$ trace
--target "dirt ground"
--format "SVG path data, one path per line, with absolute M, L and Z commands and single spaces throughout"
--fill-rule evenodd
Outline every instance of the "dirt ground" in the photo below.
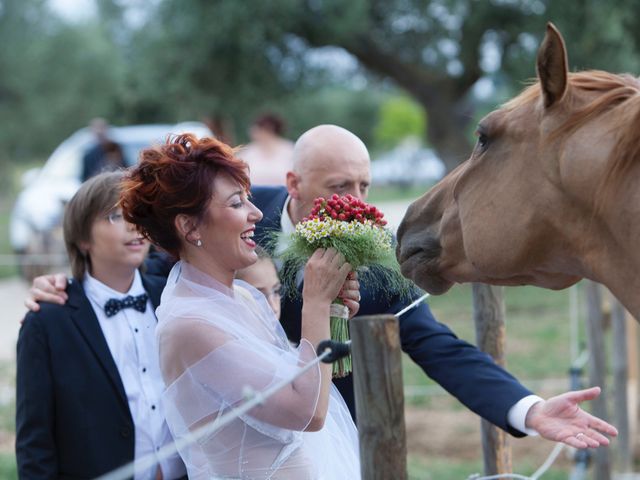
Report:
M 476 415 L 462 407 L 452 406 L 455 400 L 443 399 L 440 405 L 431 405 L 427 407 L 407 407 L 405 419 L 407 432 L 407 442 L 409 455 L 427 460 L 431 458 L 442 460 L 449 458 L 456 461 L 465 460 L 470 461 L 482 459 L 480 431 L 480 419 Z M 538 437 L 527 437 L 519 439 L 509 436 L 509 442 L 512 449 L 514 472 L 518 472 L 518 465 L 525 464 L 536 468 L 541 465 L 556 445 Z M 568 466 L 570 463 L 562 453 L 554 465 Z

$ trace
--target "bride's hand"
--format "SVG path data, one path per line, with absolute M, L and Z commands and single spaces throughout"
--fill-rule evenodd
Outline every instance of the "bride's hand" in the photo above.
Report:
M 331 303 L 338 295 L 348 275 L 352 268 L 350 264 L 346 262 L 344 256 L 333 248 L 325 249 L 320 248 L 314 252 L 307 263 L 304 274 L 303 298 L 306 302 L 313 301 L 318 301 L 324 303 Z
M 349 318 L 353 318 L 358 312 L 360 305 L 361 294 L 360 293 L 360 285 L 355 271 L 353 271 L 348 274 L 347 278 L 342 287 L 338 297 L 341 298 L 344 304 L 349 310 Z

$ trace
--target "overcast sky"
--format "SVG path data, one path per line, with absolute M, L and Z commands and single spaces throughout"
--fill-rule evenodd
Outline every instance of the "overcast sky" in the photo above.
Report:
M 96 14 L 96 6 L 93 0 L 49 0 L 49 3 L 54 12 L 56 13 L 66 20 L 73 21 L 82 21 Z

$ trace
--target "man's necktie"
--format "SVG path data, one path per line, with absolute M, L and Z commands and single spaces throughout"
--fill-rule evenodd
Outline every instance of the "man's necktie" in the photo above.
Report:
M 140 312 L 145 312 L 147 304 L 148 294 L 144 293 L 135 297 L 130 295 L 122 299 L 113 298 L 108 300 L 104 306 L 104 310 L 107 317 L 113 316 L 123 309 L 128 308 L 133 308 Z

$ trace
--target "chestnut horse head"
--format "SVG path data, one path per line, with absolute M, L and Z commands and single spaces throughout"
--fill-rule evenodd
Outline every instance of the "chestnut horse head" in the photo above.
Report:
M 617 75 L 601 71 L 568 72 L 564 41 L 554 26 L 549 24 L 537 57 L 538 81 L 513 99 L 481 120 L 477 129 L 478 140 L 470 158 L 410 206 L 399 228 L 397 254 L 403 273 L 429 292 L 436 294 L 445 292 L 456 282 L 481 282 L 498 285 L 534 285 L 555 289 L 566 288 L 584 277 L 604 283 L 634 315 L 640 315 L 640 123 L 640 81 L 631 75 Z

